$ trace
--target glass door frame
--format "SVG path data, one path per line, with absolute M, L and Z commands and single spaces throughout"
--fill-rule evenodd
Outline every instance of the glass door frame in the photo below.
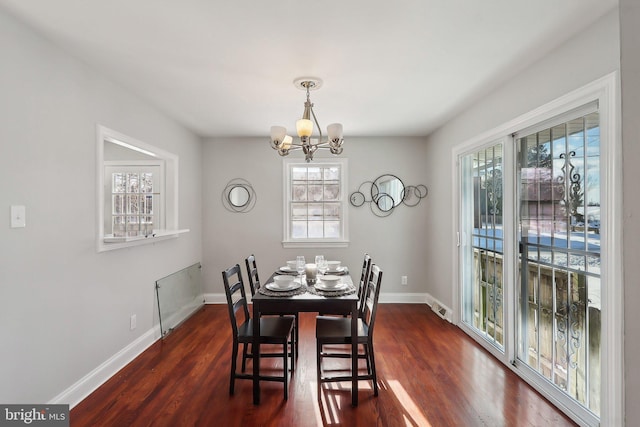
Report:
M 620 123 L 620 86 L 618 73 L 614 72 L 605 76 L 493 129 L 453 147 L 451 152 L 452 176 L 452 208 L 455 215 L 452 227 L 454 242 L 452 249 L 453 308 L 452 321 L 504 364 L 526 381 L 561 410 L 577 422 L 584 425 L 621 425 L 624 421 L 624 367 L 623 322 L 624 314 L 622 261 L 622 189 Z M 553 118 L 593 101 L 597 101 L 599 105 L 601 133 L 601 173 L 600 180 L 602 195 L 601 205 L 602 289 L 602 347 L 601 390 L 602 408 L 599 420 L 589 416 L 566 397 L 552 391 L 516 361 L 517 339 L 515 308 L 518 302 L 516 288 L 519 284 L 516 267 L 515 202 L 515 148 L 514 133 Z M 504 300 L 513 306 L 505 311 L 505 338 L 504 353 L 482 339 L 478 339 L 462 321 L 462 300 L 460 264 L 460 248 L 463 238 L 460 209 L 461 181 L 459 158 L 498 141 L 504 141 L 504 166 L 505 172 L 504 223 L 505 281 Z
M 514 336 L 516 332 L 514 328 L 515 314 L 513 304 L 515 287 L 508 285 L 514 275 L 513 269 L 515 264 L 514 243 L 510 236 L 514 236 L 515 228 L 514 208 L 516 201 L 514 197 L 514 180 L 509 178 L 515 174 L 513 137 L 509 136 L 505 136 L 498 138 L 492 138 L 467 145 L 463 150 L 455 152 L 457 192 L 458 197 L 455 198 L 457 222 L 460 227 L 457 232 L 457 254 L 456 274 L 458 286 L 454 287 L 454 298 L 456 310 L 454 310 L 454 323 L 479 342 L 497 358 L 506 364 L 510 364 L 515 358 Z M 502 145 L 503 207 L 503 216 L 502 220 L 503 232 L 502 244 L 503 248 L 503 326 L 503 333 L 504 341 L 502 349 L 480 334 L 470 325 L 464 322 L 463 317 L 464 293 L 462 280 L 464 275 L 460 270 L 465 255 L 463 251 L 472 246 L 472 235 L 461 229 L 463 221 L 460 201 L 462 194 L 465 178 L 463 174 L 462 159 L 479 151 L 490 148 L 496 145 Z

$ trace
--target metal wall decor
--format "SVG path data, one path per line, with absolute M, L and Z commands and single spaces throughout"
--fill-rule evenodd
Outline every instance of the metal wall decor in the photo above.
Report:
M 222 193 L 222 201 L 225 208 L 231 212 L 240 213 L 246 213 L 253 209 L 256 203 L 257 197 L 253 188 L 249 182 L 240 178 L 235 178 L 227 184 Z
M 427 187 L 421 184 L 416 186 L 405 186 L 401 179 L 394 175 L 390 174 L 385 174 L 372 181 L 366 181 L 359 186 L 358 190 L 352 193 L 350 197 L 350 202 L 354 207 L 359 207 L 368 202 L 371 210 L 377 217 L 385 217 L 390 215 L 393 211 L 393 209 L 403 203 L 407 206 L 412 207 L 417 205 L 421 199 L 426 197 L 428 193 Z M 369 190 L 365 187 L 369 185 Z

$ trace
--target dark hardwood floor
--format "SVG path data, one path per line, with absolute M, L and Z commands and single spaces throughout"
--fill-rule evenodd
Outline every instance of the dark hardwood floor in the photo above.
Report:
M 440 319 L 425 304 L 380 304 L 374 340 L 380 392 L 378 397 L 373 396 L 370 383 L 360 382 L 360 405 L 356 408 L 351 406 L 350 383 L 325 384 L 318 400 L 316 381 L 315 352 L 315 314 L 300 313 L 300 356 L 289 386 L 289 401 L 283 401 L 282 384 L 262 382 L 261 405 L 253 406 L 251 381 L 238 379 L 234 396 L 228 394 L 231 345 L 230 327 L 226 305 L 207 305 L 162 341 L 157 342 L 73 409 L 70 416 L 72 427 L 93 426 L 412 426 L 569 426 L 576 425 L 529 386 L 456 327 Z M 266 359 L 261 364 L 265 370 L 281 367 L 281 361 Z M 333 361 L 336 369 L 349 363 L 346 359 Z

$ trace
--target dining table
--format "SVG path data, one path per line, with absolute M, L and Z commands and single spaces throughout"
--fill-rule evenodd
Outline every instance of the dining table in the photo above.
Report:
M 306 276 L 302 275 L 296 279 L 300 286 L 291 291 L 278 291 L 273 286 L 273 277 L 283 272 L 280 270 L 275 272 L 255 294 L 252 299 L 252 305 L 253 319 L 260 319 L 261 313 L 286 313 L 313 312 L 350 315 L 352 344 L 351 353 L 351 384 L 352 406 L 358 406 L 358 351 L 357 338 L 358 316 L 358 301 L 357 288 L 353 283 L 347 268 L 343 267 L 339 273 L 341 278 L 339 289 L 331 290 L 322 287 L 320 282 L 316 283 L 316 280 L 306 280 Z M 253 321 L 253 341 L 255 348 L 253 352 L 253 401 L 256 406 L 260 403 L 260 365 L 259 361 L 260 351 L 260 321 Z

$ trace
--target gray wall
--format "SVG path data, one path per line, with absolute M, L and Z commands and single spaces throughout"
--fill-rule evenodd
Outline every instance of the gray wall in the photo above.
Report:
M 295 259 L 295 255 L 302 254 L 309 260 L 319 253 L 342 260 L 356 270 L 361 266 L 363 253 L 368 252 L 384 271 L 382 298 L 391 299 L 393 293 L 425 293 L 427 289 L 423 266 L 428 247 L 433 244 L 426 230 L 429 220 L 427 207 L 432 201 L 429 196 L 414 207 L 398 206 L 389 217 L 379 218 L 373 215 L 367 204 L 358 208 L 348 205 L 350 246 L 343 249 L 286 249 L 282 248 L 283 178 L 283 160 L 270 146 L 267 137 L 256 139 L 214 139 L 205 141 L 203 149 L 203 201 L 204 237 L 203 258 L 207 293 L 223 293 L 220 271 L 238 262 L 244 268 L 244 258 L 254 252 L 262 276 L 266 278 L 287 259 Z M 348 193 L 356 191 L 361 183 L 373 180 L 380 175 L 390 173 L 397 175 L 408 185 L 424 184 L 430 189 L 436 182 L 428 181 L 424 138 L 348 138 L 342 157 L 348 158 Z M 231 213 L 223 207 L 221 196 L 226 184 L 234 178 L 242 178 L 250 182 L 257 195 L 257 202 L 253 210 L 247 213 Z M 400 286 L 401 275 L 408 275 L 408 286 Z M 300 153 L 290 153 L 290 157 L 300 156 Z
M 624 324 L 625 338 L 625 394 L 626 426 L 640 425 L 640 406 L 637 401 L 640 394 L 640 371 L 637 366 L 638 356 L 640 352 L 640 320 L 637 305 L 640 300 L 640 265 L 639 261 L 640 247 L 640 192 L 638 188 L 640 181 L 640 169 L 638 165 L 640 158 L 640 57 L 639 49 L 640 43 L 640 4 L 635 0 L 620 0 L 621 36 L 622 131 L 623 157 L 623 185 L 624 197 L 623 220 L 624 241 L 623 246 L 625 309 Z
M 0 322 L 3 331 L 0 355 L 0 403 L 42 403 L 50 401 L 152 328 L 157 320 L 154 285 L 155 280 L 201 259 L 201 141 L 121 88 L 100 77 L 99 73 L 74 59 L 5 14 L 0 12 L 0 150 Z M 180 159 L 180 227 L 192 230 L 179 238 L 144 246 L 100 253 L 96 253 L 96 124 L 101 124 L 179 155 Z M 10 205 L 26 205 L 26 228 L 9 228 Z M 132 314 L 137 314 L 137 329 L 129 331 L 129 319 Z
M 456 189 L 452 187 L 452 147 L 484 133 L 607 74 L 619 68 L 619 34 L 618 15 L 616 10 L 608 14 L 585 31 L 528 68 L 520 75 L 488 94 L 482 102 L 474 105 L 431 135 L 428 139 L 427 157 L 429 163 L 427 180 L 441 183 L 431 189 L 431 202 L 427 205 L 429 220 L 426 234 L 440 245 L 429 245 L 425 263 L 434 274 L 427 285 L 428 291 L 437 299 L 452 307 L 453 301 L 452 268 L 438 268 L 438 266 L 451 265 L 451 257 L 454 252 L 455 239 L 452 235 L 454 217 L 451 208 Z

